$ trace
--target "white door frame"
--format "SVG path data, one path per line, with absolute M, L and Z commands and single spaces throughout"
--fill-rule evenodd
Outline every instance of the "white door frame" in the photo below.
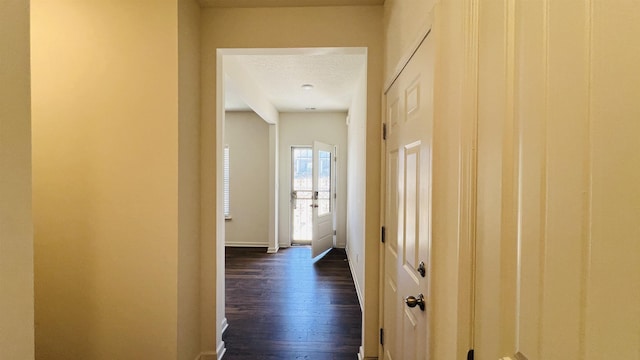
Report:
M 367 47 L 326 47 L 324 48 L 240 48 L 216 49 L 216 103 L 215 136 L 216 190 L 215 220 L 216 226 L 215 255 L 215 284 L 216 313 L 215 336 L 217 344 L 216 352 L 220 358 L 226 351 L 222 338 L 222 334 L 228 326 L 225 313 L 225 270 L 224 251 L 225 241 L 223 193 L 223 179 L 222 175 L 223 158 L 225 110 L 224 105 L 224 75 L 227 68 L 224 61 L 225 55 L 304 54 L 328 53 L 345 54 L 362 54 L 367 56 Z M 275 108 L 271 109 L 263 104 L 256 104 L 259 109 L 251 108 L 269 123 L 274 124 L 270 129 L 270 163 L 278 163 L 277 156 L 274 152 L 278 145 L 277 132 L 278 114 Z M 273 238 L 273 251 L 270 245 L 268 252 L 276 252 L 279 246 L 277 234 L 278 224 L 277 208 L 270 216 L 270 242 L 271 245 L 272 233 L 276 234 Z M 270 178 L 270 188 L 273 184 L 274 191 L 270 195 L 270 206 L 278 203 L 278 172 L 272 174 L 270 170 L 270 177 L 274 177 L 272 183 Z M 363 310 L 363 343 L 366 336 L 375 325 L 366 315 Z M 204 324 L 203 328 L 209 329 L 210 324 Z M 366 140 L 366 132 L 362 135 Z M 272 224 L 276 228 L 272 231 Z M 372 259 L 372 264 L 377 259 Z

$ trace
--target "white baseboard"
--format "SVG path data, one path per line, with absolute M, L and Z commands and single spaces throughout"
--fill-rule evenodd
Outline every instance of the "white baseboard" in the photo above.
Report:
M 261 247 L 268 248 L 268 243 L 260 242 L 231 242 L 227 241 L 226 243 L 225 241 L 225 247 Z
M 352 262 L 351 262 L 347 251 L 347 258 L 349 267 L 352 277 L 356 291 L 360 307 L 362 312 L 364 312 L 363 301 L 363 295 L 361 292 L 357 276 L 355 275 L 356 273 L 354 268 Z
M 278 252 L 279 248 L 280 247 L 270 247 L 267 249 L 267 253 L 272 254 L 274 254 Z
M 218 345 L 217 349 L 214 353 L 214 351 L 208 351 L 202 352 L 194 359 L 197 360 L 221 360 L 223 357 L 226 351 L 225 345 L 224 341 L 221 341 Z
M 358 360 L 376 360 L 379 358 L 377 357 L 365 357 L 364 355 L 364 351 L 362 346 L 360 346 L 358 356 Z
M 221 334 L 225 334 L 224 333 L 227 329 L 229 326 L 228 322 L 226 317 L 222 320 L 221 325 Z
M 218 345 L 216 352 L 217 356 L 217 360 L 221 360 L 226 352 L 226 349 L 224 341 L 221 340 L 219 344 Z

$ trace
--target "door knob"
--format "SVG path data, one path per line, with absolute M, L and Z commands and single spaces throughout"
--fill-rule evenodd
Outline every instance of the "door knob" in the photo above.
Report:
M 405 302 L 408 307 L 412 308 L 418 306 L 420 307 L 421 311 L 425 311 L 425 303 L 423 294 L 419 294 L 417 298 L 413 296 L 409 296 L 404 299 Z

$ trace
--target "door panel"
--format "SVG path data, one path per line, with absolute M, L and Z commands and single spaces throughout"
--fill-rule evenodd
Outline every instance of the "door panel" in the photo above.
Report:
M 315 141 L 313 147 L 313 196 L 314 200 L 312 205 L 313 209 L 313 226 L 312 257 L 318 256 L 333 247 L 334 231 L 333 220 L 334 205 L 333 202 L 334 184 L 333 179 L 335 171 L 333 157 L 333 146 Z
M 418 359 L 417 356 L 418 350 L 416 346 L 418 342 L 415 335 L 414 335 L 417 331 L 419 320 L 413 315 L 409 309 L 404 309 L 403 314 L 403 339 L 403 355 L 402 359 Z
M 404 176 L 405 182 L 404 200 L 405 208 L 405 226 L 403 242 L 405 269 L 411 275 L 413 275 L 412 269 L 417 268 L 418 261 L 417 260 L 418 254 L 417 250 L 419 238 L 418 233 L 419 220 L 418 218 L 419 208 L 418 190 L 419 174 L 419 156 L 420 144 L 418 143 L 405 147 L 405 172 Z
M 386 201 L 385 216 L 388 236 L 385 245 L 384 324 L 385 332 L 384 359 L 421 360 L 427 358 L 428 350 L 427 332 L 429 327 L 431 305 L 429 295 L 431 223 L 431 166 L 433 119 L 432 94 L 434 45 L 430 35 L 422 45 L 387 93 L 387 105 L 388 136 L 386 144 Z M 417 297 L 423 293 L 426 305 L 423 311 L 420 306 L 410 307 L 404 302 L 407 296 Z M 426 273 L 424 277 L 417 270 L 421 262 L 425 263 Z

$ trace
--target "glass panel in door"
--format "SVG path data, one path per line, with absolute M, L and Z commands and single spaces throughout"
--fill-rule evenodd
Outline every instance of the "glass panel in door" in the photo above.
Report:
M 313 152 L 311 147 L 292 147 L 292 182 L 291 187 L 292 191 L 291 195 L 292 209 L 292 224 L 291 235 L 292 243 L 310 243 L 313 235 L 312 217 L 313 193 L 312 168 L 313 160 Z
M 320 150 L 318 156 L 319 165 L 318 180 L 318 215 L 321 216 L 331 213 L 331 186 L 332 182 L 331 171 L 331 152 L 329 151 Z

